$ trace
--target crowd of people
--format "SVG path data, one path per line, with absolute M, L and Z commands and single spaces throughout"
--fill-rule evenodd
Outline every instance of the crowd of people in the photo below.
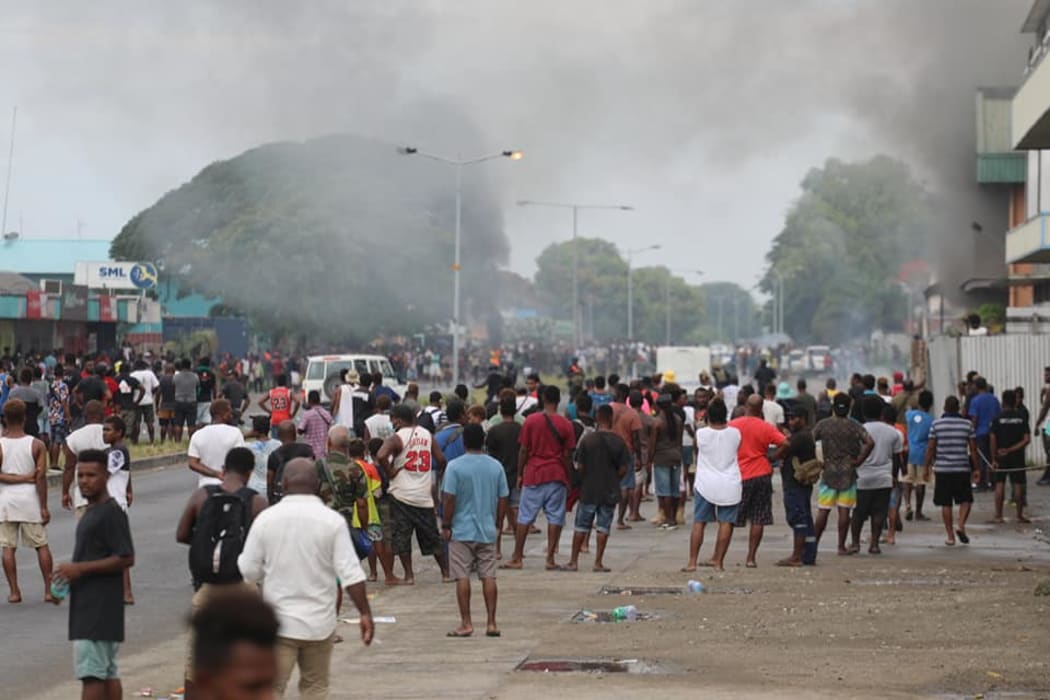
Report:
M 745 566 L 756 567 L 763 536 L 780 507 L 793 534 L 793 549 L 777 566 L 813 566 L 832 511 L 837 515 L 836 552 L 845 557 L 866 551 L 875 556 L 897 541 L 906 521 L 924 521 L 927 490 L 941 513 L 947 547 L 970 542 L 967 526 L 974 491 L 994 490 L 995 522 L 1003 522 L 1007 495 L 1013 500 L 1016 522 L 1028 522 L 1025 451 L 1031 439 L 1030 417 L 1016 388 L 996 396 L 986 380 L 974 372 L 935 416 L 933 394 L 898 372 L 892 379 L 856 374 L 843 392 L 832 378 L 814 394 L 802 378 L 792 388 L 762 361 L 748 383 L 723 370 L 701 374 L 697 390 L 685 392 L 670 372 L 623 382 L 616 374 L 587 377 L 575 360 L 568 368 L 568 393 L 530 372 L 521 383 L 494 361 L 479 401 L 467 385 L 421 397 L 416 383 L 401 397 L 378 377 L 345 370 L 327 408 L 312 391 L 301 408 L 282 371 L 258 403 L 264 413 L 248 416 L 248 391 L 238 363 L 164 359 L 159 378 L 147 358 L 49 360 L 45 357 L 0 376 L 4 430 L 0 442 L 0 539 L 11 604 L 22 601 L 14 553 L 19 543 L 36 550 L 46 601 L 69 599 L 70 636 L 85 697 L 118 697 L 117 657 L 126 606 L 135 604 L 129 572 L 136 560 L 127 512 L 134 500 L 128 443 L 154 438 L 153 419 L 159 419 L 157 439 L 178 439 L 188 430 L 187 466 L 197 477 L 174 536 L 189 548 L 194 632 L 184 673 L 189 697 L 211 697 L 223 682 L 257 683 L 283 691 L 294 668 L 299 667 L 301 697 L 327 697 L 337 614 L 345 596 L 357 608 L 363 642 L 369 644 L 374 630 L 365 587 L 369 581 L 397 587 L 416 583 L 412 539 L 423 557 L 433 557 L 443 582 L 455 583 L 460 618 L 448 637 L 472 637 L 471 575 L 480 577 L 487 637 L 498 637 L 496 571 L 524 569 L 526 544 L 545 523 L 544 569 L 576 572 L 593 545 L 593 572 L 610 572 L 606 557 L 612 532 L 648 524 L 661 533 L 686 525 L 686 503 L 692 501 L 692 522 L 682 571 L 722 570 L 736 529 L 747 528 Z M 63 459 L 62 504 L 79 519 L 72 561 L 54 566 L 48 545 L 47 467 Z M 211 656 L 215 645 L 248 639 L 273 667 L 233 676 Z M 1044 394 L 1037 426 L 1050 414 L 1050 388 Z M 774 472 L 779 472 L 783 504 L 774 505 Z M 573 530 L 569 552 L 559 551 L 564 527 Z M 715 528 L 709 554 L 701 556 L 708 524 Z

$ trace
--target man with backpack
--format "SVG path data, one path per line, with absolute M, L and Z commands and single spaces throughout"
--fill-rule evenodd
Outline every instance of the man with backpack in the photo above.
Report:
M 226 454 L 222 483 L 205 485 L 195 490 L 186 505 L 178 524 L 175 541 L 190 546 L 189 555 L 190 572 L 196 589 L 191 604 L 194 613 L 216 594 L 235 586 L 246 586 L 237 565 L 237 558 L 242 551 L 249 527 L 257 515 L 267 507 L 267 499 L 246 486 L 254 468 L 254 454 L 247 447 L 235 447 Z M 185 671 L 187 696 L 191 698 L 193 659 L 188 657 Z

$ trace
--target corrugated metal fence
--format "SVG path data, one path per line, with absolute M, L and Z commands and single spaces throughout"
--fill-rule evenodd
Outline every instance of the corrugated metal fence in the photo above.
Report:
M 1050 335 L 999 335 L 995 336 L 950 338 L 944 335 L 928 341 L 928 386 L 935 396 L 935 414 L 939 414 L 945 396 L 956 391 L 957 384 L 964 379 L 967 372 L 973 369 L 986 378 L 999 397 L 1006 388 L 1024 387 L 1025 401 L 1034 421 L 1040 409 L 1040 393 L 1043 387 L 1043 369 L 1050 365 Z M 1043 464 L 1045 460 L 1041 439 L 1036 433 L 1027 454 L 1028 459 L 1036 464 Z

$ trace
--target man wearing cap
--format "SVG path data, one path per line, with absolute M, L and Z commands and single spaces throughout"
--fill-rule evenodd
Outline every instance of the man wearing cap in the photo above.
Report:
M 351 431 L 354 427 L 354 415 L 352 395 L 358 389 L 360 381 L 359 373 L 355 370 L 345 369 L 340 372 L 342 383 L 335 388 L 330 399 L 331 412 L 334 424 L 346 427 Z
M 849 418 L 851 399 L 846 393 L 837 393 L 832 400 L 832 416 L 818 422 L 813 431 L 813 437 L 823 452 L 824 469 L 818 488 L 818 514 L 815 526 L 818 545 L 826 525 L 830 510 L 835 507 L 838 511 L 838 555 L 847 555 L 846 538 L 849 531 L 851 511 L 856 505 L 857 495 L 857 469 L 867 458 L 874 446 L 874 441 L 861 424 Z

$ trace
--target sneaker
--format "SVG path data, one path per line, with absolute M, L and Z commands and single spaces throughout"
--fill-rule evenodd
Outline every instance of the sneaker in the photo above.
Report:
M 664 523 L 660 528 L 668 532 L 677 530 L 678 528 L 677 524 L 672 524 Z
M 905 519 L 910 523 L 913 519 L 913 511 L 909 510 L 907 510 L 905 515 Z
M 1037 485 L 1042 486 L 1050 486 L 1050 475 L 1047 475 L 1037 481 Z

